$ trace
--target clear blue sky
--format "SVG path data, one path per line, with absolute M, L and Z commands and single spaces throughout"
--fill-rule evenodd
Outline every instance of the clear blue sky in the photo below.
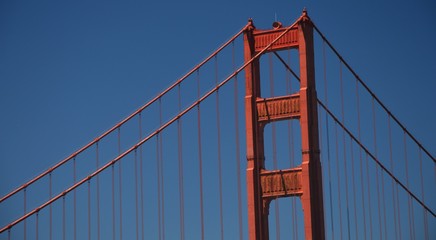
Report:
M 436 3 L 429 1 L 365 1 L 357 2 L 335 1 L 222 1 L 204 1 L 1 1 L 0 6 L 0 194 L 2 196 L 70 154 L 106 130 L 132 112 L 194 66 L 242 27 L 250 16 L 258 28 L 269 28 L 275 17 L 286 25 L 294 21 L 306 6 L 312 19 L 328 38 L 386 105 L 432 154 L 436 155 L 435 137 L 436 131 Z

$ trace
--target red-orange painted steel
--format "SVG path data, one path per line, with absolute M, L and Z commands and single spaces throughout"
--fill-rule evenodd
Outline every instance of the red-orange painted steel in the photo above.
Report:
M 324 239 L 325 234 L 324 227 L 324 220 L 321 166 L 319 155 L 318 123 L 317 108 L 317 99 L 315 87 L 314 66 L 313 31 L 311 22 L 305 10 L 296 23 L 286 28 L 277 27 L 271 30 L 256 30 L 251 20 L 244 36 L 244 57 L 246 62 L 252 61 L 245 69 L 246 75 L 246 89 L 245 104 L 247 151 L 247 185 L 249 240 L 265 240 L 269 238 L 268 224 L 269 204 L 272 197 L 282 197 L 297 196 L 301 197 L 304 214 L 305 235 L 306 239 Z M 298 169 L 290 169 L 282 171 L 293 171 L 297 174 L 301 173 L 301 190 L 296 191 L 289 194 L 284 194 L 280 191 L 263 191 L 262 182 L 267 177 L 265 167 L 263 129 L 266 123 L 282 119 L 299 119 L 301 126 L 302 156 L 302 166 Z M 261 99 L 259 53 L 272 52 L 291 48 L 297 48 L 299 52 L 300 68 L 300 89 L 298 93 L 298 109 L 291 115 L 259 117 L 259 99 Z M 288 187 L 280 185 L 281 186 L 269 186 L 275 189 L 284 189 Z M 269 113 L 269 105 L 264 103 L 265 112 Z M 281 181 L 269 181 L 269 184 L 281 184 Z M 284 96 L 283 100 L 291 97 Z M 270 102 L 279 100 L 274 99 Z

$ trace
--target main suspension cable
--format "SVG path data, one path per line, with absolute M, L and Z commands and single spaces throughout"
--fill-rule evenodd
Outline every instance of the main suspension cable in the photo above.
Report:
M 393 179 L 394 179 L 397 184 L 405 191 L 417 202 L 436 218 L 436 214 L 423 202 L 402 183 L 398 178 L 394 176 L 392 172 L 385 167 L 358 139 L 351 132 L 347 127 L 340 123 L 340 122 L 336 116 L 319 100 L 318 99 L 318 104 L 327 112 L 334 121 L 338 123 L 341 127 L 349 136 L 353 138 L 353 139 L 370 158 L 374 160 L 377 165 L 384 171 Z
M 317 99 L 318 104 L 331 116 L 333 120 L 339 124 L 344 131 L 353 138 L 354 141 L 368 154 L 370 158 L 374 160 L 377 164 L 384 171 L 410 195 L 414 199 L 422 206 L 429 211 L 432 215 L 436 217 L 436 214 L 426 205 L 414 194 L 396 177 L 366 148 L 359 139 L 354 136 L 350 130 L 343 124 L 340 121 L 326 106 L 320 99 Z M 296 77 L 299 82 L 300 78 L 295 73 L 277 53 L 276 55 L 279 59 L 290 72 Z M 420 147 L 424 152 L 426 152 L 424 148 Z M 358 123 L 358 127 L 360 130 L 360 123 Z M 342 60 L 347 67 L 348 65 Z M 377 100 L 377 99 L 374 95 L 374 99 Z M 393 120 L 394 118 L 392 115 L 391 117 Z M 360 115 L 359 112 L 358 110 L 358 115 Z M 404 131 L 406 134 L 408 132 Z
M 130 153 L 134 150 L 139 147 L 150 139 L 158 134 L 172 124 L 206 99 L 220 88 L 227 83 L 243 70 L 250 64 L 257 59 L 263 54 L 274 44 L 292 29 L 297 23 L 301 21 L 301 17 L 291 25 L 285 28 L 283 32 L 272 41 L 254 56 L 235 71 L 219 84 L 217 85 L 192 104 L 170 120 L 163 124 L 156 130 L 128 149 L 101 167 L 97 170 L 73 185 L 69 188 L 60 193 L 49 200 L 43 204 L 24 215 L 18 219 L 12 222 L 6 226 L 0 229 L 0 233 L 4 232 L 40 210 L 46 207 L 83 184 L 89 179 L 94 177 L 113 164 L 119 161 Z
M 436 158 L 430 154 L 430 153 L 406 128 L 388 109 L 374 93 L 363 81 L 351 67 L 339 53 L 333 46 L 326 38 L 324 35 L 312 21 L 311 21 L 314 29 L 328 45 L 330 48 L 335 54 L 344 64 L 352 74 L 359 82 L 368 92 L 377 102 L 392 118 L 403 130 L 428 156 L 436 163 Z
M 0 199 L 0 203 L 4 201 L 22 190 L 50 173 L 51 172 L 63 165 L 87 149 L 111 133 L 116 130 L 145 109 L 155 102 L 174 88 L 194 73 L 210 60 L 214 57 L 231 43 L 243 33 L 247 28 L 250 24 L 250 23 L 246 25 L 233 36 L 210 55 L 192 69 L 187 73 L 163 91 L 141 107 L 124 119 L 102 134 L 69 156 L 54 165 L 36 177 L 27 182 L 9 193 L 1 198 Z

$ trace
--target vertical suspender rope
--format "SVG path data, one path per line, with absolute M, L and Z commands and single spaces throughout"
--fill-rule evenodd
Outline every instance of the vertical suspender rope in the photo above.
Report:
M 116 236 L 116 229 L 115 208 L 115 167 L 113 162 L 111 166 L 112 184 L 112 239 L 115 240 Z
M 401 223 L 400 210 L 399 204 L 398 189 L 398 184 L 395 184 L 393 179 L 392 183 L 393 191 L 394 195 L 393 193 L 394 203 L 395 208 L 394 210 L 394 214 L 397 213 L 397 215 L 396 219 L 398 219 L 398 236 L 400 240 L 402 239 Z M 389 114 L 388 119 L 389 136 L 390 154 L 390 160 L 392 172 L 394 172 L 393 158 L 392 151 L 392 139 L 391 126 L 390 122 L 391 117 Z M 397 225 L 395 220 L 395 228 L 397 228 Z M 396 239 L 397 237 L 397 231 L 396 233 Z
M 418 152 L 420 165 L 420 179 L 421 187 L 422 201 L 425 202 L 424 188 L 423 181 L 422 163 L 422 151 L 420 147 Z M 425 208 L 423 210 L 424 229 L 425 238 L 423 239 L 427 239 L 429 238 L 428 227 L 427 212 Z
M 163 134 L 160 134 L 159 143 L 160 164 L 160 170 L 161 196 L 161 200 L 162 202 L 161 207 L 161 211 L 162 231 L 162 240 L 165 240 L 165 203 L 164 184 L 164 167 L 163 148 Z M 162 121 L 162 99 L 160 99 L 159 104 L 159 112 L 160 124 L 158 125 L 162 126 L 163 122 Z
M 332 180 L 331 169 L 330 148 L 330 142 L 328 118 L 327 111 L 325 117 L 326 121 L 325 125 L 326 123 L 327 147 L 327 154 L 329 182 L 328 188 L 329 190 L 329 194 L 330 214 L 330 218 L 332 235 L 332 239 L 335 239 L 334 232 L 333 210 L 332 193 L 331 178 Z M 328 94 L 327 81 L 326 64 L 325 43 L 325 39 L 323 42 L 323 64 L 324 70 L 323 68 L 324 82 L 324 91 L 325 103 L 327 107 L 328 105 Z
M 366 152 L 365 154 L 366 171 L 367 185 L 368 205 L 369 211 L 368 210 L 369 215 L 369 219 L 370 235 L 370 239 L 373 239 L 373 234 L 372 236 L 373 231 L 372 226 L 372 216 L 371 199 L 370 182 L 369 170 L 369 166 L 368 155 Z
M 73 198 L 73 223 L 73 232 L 74 240 L 78 239 L 77 238 L 77 222 L 76 203 L 76 189 L 74 189 Z M 73 161 L 73 180 L 75 184 L 77 179 L 76 172 L 76 159 L 74 156 Z
M 158 239 L 161 240 L 162 240 L 162 229 L 161 222 L 162 224 L 161 217 L 161 180 L 160 173 L 161 175 L 160 166 L 161 168 L 160 164 L 161 158 L 160 160 L 159 141 L 160 134 L 159 132 L 156 136 L 156 156 L 157 184 L 157 188 L 158 194 L 157 192 L 158 214 Z
M 63 196 L 62 201 L 62 239 L 65 240 L 66 240 L 66 209 L 65 196 Z
M 397 205 L 398 221 L 399 237 L 400 240 L 402 239 L 402 235 L 401 220 L 401 215 L 400 208 L 399 195 L 398 184 L 399 183 L 395 184 L 396 190 L 396 199 Z
M 319 141 L 320 157 L 320 161 L 321 165 L 323 164 L 325 160 L 323 159 L 325 158 L 323 150 L 325 146 L 324 145 L 324 138 L 323 140 L 324 135 L 322 135 L 324 132 L 324 126 L 323 117 L 321 112 L 321 108 L 317 103 L 318 113 L 318 117 L 319 137 Z M 322 182 L 323 188 L 322 196 L 327 196 L 327 191 L 326 193 L 327 186 L 325 186 L 326 183 L 325 178 Z M 324 219 L 327 219 L 326 211 L 324 211 L 323 214 Z M 326 169 L 321 168 L 321 172 Z M 323 174 L 324 178 L 327 174 Z
M 354 218 L 355 226 L 355 239 L 358 240 L 359 236 L 358 232 L 357 215 L 356 192 L 355 189 L 356 188 L 355 181 L 354 172 L 355 174 L 355 165 L 354 160 L 355 162 L 354 156 L 353 145 L 353 141 L 351 137 L 350 138 L 350 152 L 351 160 L 352 176 L 352 180 L 353 198 Z
M 52 234 L 53 230 L 52 225 L 52 204 L 50 204 L 49 209 L 49 239 L 52 240 Z M 53 198 L 52 197 L 52 172 L 50 172 L 49 175 L 49 199 Z
M 356 240 L 359 238 L 359 229 L 357 223 L 357 213 L 356 194 L 356 184 L 354 175 L 355 171 L 354 159 L 353 142 L 352 138 L 350 138 L 351 162 L 351 169 L 353 169 L 353 173 L 351 176 L 353 180 L 353 194 L 354 222 L 354 226 L 356 233 Z M 356 102 L 359 97 L 359 91 L 358 84 L 359 84 L 356 79 Z M 361 109 L 357 109 L 358 113 L 360 110 Z
M 224 232 L 223 217 L 222 188 L 222 170 L 221 149 L 221 138 L 220 121 L 219 100 L 219 89 L 217 89 L 216 92 L 216 114 L 217 134 L 217 138 L 218 166 L 219 188 L 219 202 L 220 224 L 220 236 L 221 240 L 225 239 L 224 238 Z M 218 63 L 217 54 L 214 58 L 215 62 L 215 84 L 218 85 Z
M 294 146 L 293 129 L 292 120 L 288 120 L 288 141 L 289 151 L 288 151 L 290 162 L 290 166 L 291 168 L 295 167 L 294 158 Z M 296 198 L 292 196 L 291 200 L 292 204 L 292 223 L 293 237 L 298 240 L 298 221 L 296 215 Z M 286 94 L 289 95 L 292 93 L 292 76 L 287 68 L 286 75 L 287 75 L 286 80 L 287 85 L 286 90 Z M 288 57 L 289 67 L 291 64 L 291 52 L 289 49 L 288 53 Z
M 338 199 L 338 206 L 339 214 L 340 238 L 342 240 L 343 238 L 343 234 L 342 215 L 342 209 L 341 190 L 341 180 L 340 176 L 341 174 L 339 160 L 339 156 L 338 139 L 338 135 L 337 124 L 335 123 L 335 147 L 336 161 L 337 179 Z M 342 77 L 341 64 L 339 65 L 340 69 L 340 84 L 341 94 L 342 92 Z
M 276 126 L 275 122 L 271 123 L 272 145 L 272 151 L 273 169 L 276 170 L 278 169 L 277 157 L 276 140 Z M 280 229 L 279 204 L 277 199 L 276 198 L 274 202 L 275 214 L 275 223 L 276 239 L 279 240 L 280 238 Z M 269 53 L 268 56 L 269 61 L 270 93 L 270 97 L 274 97 L 274 79 L 273 68 L 272 53 Z
M 359 153 L 360 173 L 361 187 L 362 205 L 362 209 L 364 232 L 364 239 L 367 239 L 366 222 L 365 198 L 364 189 L 363 165 L 362 154 L 362 148 L 359 148 Z M 361 137 L 360 108 L 359 86 L 359 83 L 356 78 L 356 105 L 357 113 L 358 133 L 358 138 L 359 142 L 361 141 Z
M 91 187 L 90 180 L 88 180 L 87 183 L 88 187 L 87 196 L 88 212 L 88 240 L 91 240 Z
M 135 226 L 136 236 L 136 240 L 139 240 L 139 219 L 138 215 L 139 210 L 138 203 L 138 163 L 138 152 L 136 148 L 134 151 L 134 169 L 135 187 Z
M 296 166 L 295 159 L 295 148 L 294 135 L 294 131 L 292 122 L 289 122 L 290 127 L 291 147 L 291 166 L 294 167 Z M 298 222 L 299 222 L 297 218 L 297 208 L 296 203 L 297 199 L 295 198 L 294 197 L 292 201 L 293 211 L 293 221 L 295 226 L 294 231 L 295 240 L 299 238 L 298 231 Z M 292 83 L 290 80 L 289 89 L 290 93 L 292 93 Z M 290 55 L 289 58 L 290 60 Z
M 198 148 L 199 169 L 199 184 L 200 192 L 199 190 L 200 198 L 200 215 L 201 235 L 201 239 L 204 240 L 204 214 L 203 193 L 203 175 L 202 164 L 202 160 L 201 129 L 201 119 L 200 108 L 200 104 L 198 104 L 197 107 L 197 116 Z M 198 69 L 197 71 L 197 87 L 198 97 L 200 97 L 200 77 Z
M 140 157 L 139 155 L 140 161 L 140 193 L 141 201 L 140 199 L 141 205 L 141 234 L 142 240 L 144 240 L 144 189 L 143 185 L 144 181 L 143 176 L 143 169 L 144 171 L 143 164 L 143 149 L 142 144 L 139 149 L 140 149 Z M 139 139 L 142 139 L 142 110 L 139 114 Z
M 99 176 L 98 174 L 96 177 L 96 188 L 97 194 L 96 192 L 97 202 L 97 239 L 100 240 L 101 238 L 100 213 L 100 186 L 99 181 L 100 183 Z M 99 143 L 97 140 L 96 145 L 96 164 L 97 170 L 99 167 Z
M 391 183 L 392 189 L 392 199 L 393 205 L 394 223 L 395 235 L 395 239 L 399 239 L 398 238 L 397 217 L 395 216 L 397 215 L 396 206 L 395 190 L 394 179 L 392 179 L 392 185 Z M 388 128 L 389 150 L 390 170 L 392 172 L 394 172 L 393 162 L 392 147 L 392 137 L 390 119 L 391 118 L 388 114 Z
M 182 123 L 180 117 L 177 121 L 178 137 L 178 157 L 179 179 L 179 195 L 180 227 L 180 240 L 184 240 L 185 236 L 184 231 L 184 192 L 183 171 L 183 156 L 182 152 L 183 148 L 182 141 Z M 179 83 L 178 88 L 178 103 L 179 111 L 181 111 L 181 87 Z
M 354 214 L 355 236 L 356 240 L 358 240 L 359 236 L 358 226 L 357 221 L 357 213 L 356 194 L 355 173 L 355 163 L 353 147 L 353 141 L 351 137 L 350 138 L 350 150 L 351 160 L 352 176 L 352 180 L 353 198 L 353 202 Z M 356 95 L 359 94 L 357 90 L 357 80 L 356 83 Z M 358 108 L 357 111 L 360 111 Z
M 36 224 L 36 228 L 35 232 L 36 230 L 36 235 L 35 239 L 38 240 L 39 238 L 39 225 L 38 227 L 39 223 L 39 212 L 37 212 L 36 215 L 36 222 L 35 226 Z
M 343 239 L 342 216 L 342 210 L 341 195 L 341 191 L 340 187 L 341 185 L 339 163 L 339 158 L 338 139 L 338 135 L 337 124 L 336 122 L 334 126 L 335 128 L 335 145 L 336 163 L 337 179 L 338 199 L 338 207 L 339 213 L 340 239 Z
M 349 210 L 349 206 L 348 185 L 348 174 L 346 152 L 346 150 L 345 131 L 342 131 L 343 149 L 344 170 L 345 181 L 345 185 L 346 205 L 347 223 L 347 227 L 348 239 L 351 239 L 350 232 L 350 227 Z M 341 60 L 339 64 L 340 76 L 340 88 L 341 94 L 340 92 L 341 98 L 341 106 L 342 124 L 345 124 L 345 120 L 344 101 L 343 85 L 342 66 L 342 62 Z
M 384 172 L 385 171 L 381 170 L 382 188 L 382 197 L 383 211 L 383 215 L 384 233 L 386 239 L 387 237 L 387 227 L 386 208 L 385 191 L 384 176 Z
M 162 164 L 163 158 L 162 160 L 161 146 L 162 142 L 161 137 L 162 139 L 162 134 L 163 133 L 159 132 L 156 139 L 157 141 L 156 150 L 157 158 L 157 172 L 158 194 L 158 229 L 159 233 L 158 235 L 160 240 L 164 239 L 163 232 L 164 232 L 163 227 L 163 198 L 162 200 L 163 192 L 162 194 L 163 189 L 162 184 L 163 186 L 162 179 Z M 160 97 L 158 101 L 159 103 L 159 125 L 163 124 L 162 123 L 162 100 Z
M 24 188 L 23 193 L 24 197 L 23 201 L 24 211 L 23 215 L 26 214 L 27 210 L 27 188 L 28 187 Z M 24 220 L 23 223 L 24 232 L 23 234 L 24 240 L 28 239 L 27 238 L 27 227 L 26 220 Z
M 242 205 L 241 174 L 240 148 L 239 127 L 239 122 L 238 93 L 238 80 L 237 75 L 235 75 L 234 84 L 234 111 L 235 119 L 234 117 L 235 127 L 235 135 L 236 153 L 235 158 L 236 166 L 237 188 L 237 193 L 238 197 L 237 201 L 238 205 L 238 226 L 239 240 L 243 240 L 242 219 Z M 233 40 L 232 43 L 232 63 L 233 71 L 237 70 L 236 69 L 235 60 L 235 45 Z
M 379 237 L 381 239 L 383 239 L 382 228 L 381 216 L 380 201 L 380 196 L 379 177 L 379 168 L 376 164 L 375 169 L 375 173 L 376 177 L 375 182 L 376 180 L 377 198 L 378 213 Z M 376 122 L 376 118 L 374 102 L 374 98 L 372 98 L 372 107 L 373 127 L 373 133 L 374 151 L 374 155 L 377 159 L 378 158 L 377 139 Z
M 411 209 L 411 199 L 410 195 L 407 195 L 408 207 L 408 215 L 409 233 L 410 239 L 414 239 L 413 220 L 413 209 Z M 407 147 L 406 138 L 406 134 L 407 133 L 403 132 L 404 151 L 405 166 L 406 180 L 406 185 L 408 189 L 409 187 L 409 176 L 408 172 L 409 172 L 408 166 Z
M 123 227 L 122 224 L 123 220 L 122 209 L 122 163 L 120 160 L 118 164 L 119 176 L 118 175 L 119 179 L 119 225 L 120 233 L 119 231 L 120 239 L 121 240 L 122 240 L 122 236 L 123 232 L 122 231 Z M 121 153 L 121 129 L 119 126 L 118 131 L 118 155 L 122 154 Z
M 382 202 L 383 206 L 382 207 L 383 211 L 383 215 L 384 233 L 386 239 L 387 237 L 387 225 L 386 208 L 385 191 L 384 176 L 384 172 L 382 169 L 381 173 L 382 189 Z
M 239 127 L 239 120 L 238 113 L 239 115 L 238 104 L 238 83 L 237 74 L 234 81 L 235 83 L 235 88 L 234 92 L 235 96 L 235 103 L 234 101 L 235 107 L 235 133 L 236 151 L 235 155 L 236 167 L 237 186 L 238 210 L 238 227 L 239 239 L 241 240 L 243 239 L 242 206 L 242 193 L 241 172 L 241 167 L 240 148 L 241 142 L 240 144 Z

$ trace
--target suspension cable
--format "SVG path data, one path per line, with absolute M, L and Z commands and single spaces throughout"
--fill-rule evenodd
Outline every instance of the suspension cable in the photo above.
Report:
M 317 99 L 318 104 L 331 116 L 333 120 L 339 124 L 354 141 L 368 154 L 369 154 L 370 158 L 374 160 L 381 168 L 384 171 L 408 193 L 413 198 L 422 206 L 429 211 L 432 215 L 436 217 L 436 214 L 426 205 L 414 194 L 397 178 L 393 174 L 393 173 L 386 168 L 367 148 L 363 145 L 359 139 L 354 136 L 350 130 L 343 124 L 340 121 L 326 106 L 320 99 Z M 290 67 L 283 60 L 277 53 L 276 55 L 279 59 L 290 72 L 300 81 L 300 79 Z M 348 65 L 342 58 L 343 63 L 348 67 Z M 359 133 L 360 131 L 360 123 L 358 123 Z M 420 147 L 424 152 L 426 152 L 424 148 Z M 394 116 L 390 115 L 391 118 L 394 119 Z M 403 132 L 407 135 L 407 130 Z M 374 96 L 373 96 L 376 101 L 378 99 Z M 358 110 L 358 116 L 361 114 Z M 360 122 L 360 120 L 357 121 Z
M 339 53 L 333 46 L 326 38 L 314 23 L 311 21 L 312 25 L 315 30 L 328 45 L 330 48 L 335 54 L 344 64 L 359 82 L 368 92 L 377 102 L 392 118 L 403 130 L 428 156 L 436 163 L 436 158 L 432 156 L 428 150 L 409 132 L 406 128 L 388 109 L 374 93 L 363 81 L 351 67 Z
M 66 163 L 90 147 L 114 131 L 123 125 L 138 114 L 155 102 L 174 88 L 194 73 L 199 69 L 206 63 L 220 52 L 243 33 L 247 28 L 250 24 L 247 24 L 233 36 L 210 55 L 192 69 L 187 73 L 163 91 L 141 107 L 124 119 L 102 134 L 69 156 L 59 162 L 36 177 L 27 182 L 9 193 L 1 198 L 0 199 L 0 203 L 4 201 L 22 190 L 26 187 L 32 184 Z
M 171 119 L 164 124 L 161 124 L 159 128 L 125 151 L 89 175 L 62 192 L 52 198 L 43 204 L 24 215 L 1 229 L 0 228 L 0 233 L 4 232 L 17 224 L 21 222 L 28 217 L 32 215 L 56 201 L 63 196 L 67 194 L 83 184 L 83 183 L 92 178 L 113 164 L 119 161 L 134 150 L 139 147 L 150 139 L 158 134 L 172 124 L 206 99 L 227 83 L 243 70 L 250 64 L 257 59 L 263 54 L 274 44 L 292 29 L 301 20 L 301 16 L 292 24 L 284 29 L 284 31 L 260 51 L 254 56 L 226 78 L 213 88 L 206 93 L 200 98 L 181 112 Z
M 354 136 L 348 128 L 342 124 L 340 122 L 336 116 L 319 100 L 318 99 L 318 104 L 327 112 L 334 121 L 338 123 L 341 127 L 349 136 L 353 138 L 353 139 L 366 153 L 370 158 L 374 160 L 375 163 L 393 179 L 394 179 L 396 183 L 423 207 L 431 214 L 436 218 L 436 214 L 423 202 L 413 193 L 396 177 L 394 176 L 392 172 L 385 167 L 358 139 Z

